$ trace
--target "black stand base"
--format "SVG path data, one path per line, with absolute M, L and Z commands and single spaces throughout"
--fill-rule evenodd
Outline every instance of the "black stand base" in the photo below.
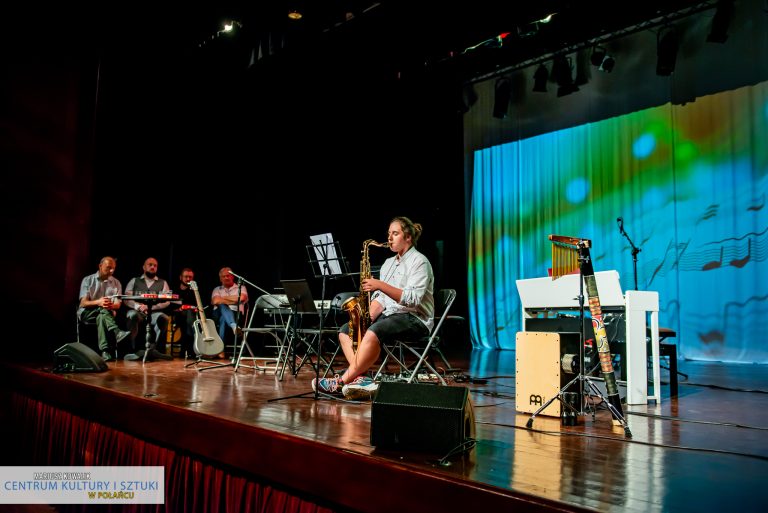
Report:
M 134 361 L 141 360 L 145 361 L 166 360 L 173 360 L 173 356 L 162 353 L 155 349 L 154 344 L 148 349 L 141 349 L 133 353 L 126 354 L 124 357 L 124 360 L 129 361 Z
M 231 367 L 235 366 L 235 362 L 223 363 L 217 361 L 209 360 L 204 359 L 203 356 L 198 356 L 195 360 L 185 365 L 185 368 L 188 368 L 192 366 L 196 366 L 203 363 L 207 364 L 209 366 L 197 368 L 198 372 L 202 372 L 202 371 L 220 368 Z
M 558 392 L 558 393 L 536 410 L 526 424 L 527 429 L 532 428 L 535 417 L 548 407 L 550 404 L 556 400 L 560 401 L 562 407 L 574 416 L 584 416 L 590 413 L 594 422 L 596 410 L 593 406 L 589 411 L 585 411 L 583 407 L 586 398 L 581 397 L 581 404 L 578 410 L 574 409 L 569 401 L 564 400 L 564 394 L 569 393 L 571 386 L 578 382 L 581 384 L 579 390 L 591 391 L 591 395 L 598 396 L 607 407 L 618 424 L 624 429 L 625 437 L 631 439 L 632 435 L 626 420 L 619 411 L 620 403 L 618 406 L 614 403 L 619 400 L 618 396 L 613 396 L 609 399 L 603 396 L 601 392 L 593 382 L 586 376 L 579 374 L 562 388 Z
M 309 391 L 311 392 L 306 392 L 298 394 L 287 396 L 273 398 L 266 401 L 269 402 L 274 402 L 276 401 L 296 398 L 309 398 L 314 400 L 317 399 L 316 395 L 319 395 L 327 397 L 332 397 L 325 394 L 321 394 L 314 391 Z

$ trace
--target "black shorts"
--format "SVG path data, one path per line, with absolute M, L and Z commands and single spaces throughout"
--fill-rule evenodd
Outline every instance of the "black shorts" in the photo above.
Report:
M 387 316 L 381 315 L 372 323 L 369 329 L 375 333 L 381 343 L 390 344 L 397 340 L 417 340 L 423 337 L 429 336 L 429 331 L 424 323 L 415 316 L 409 313 L 399 313 Z M 349 334 L 349 326 L 347 322 L 339 331 L 340 333 Z

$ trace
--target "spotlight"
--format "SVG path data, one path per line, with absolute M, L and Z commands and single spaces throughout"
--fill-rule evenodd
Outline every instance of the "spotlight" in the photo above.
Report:
M 602 65 L 603 61 L 607 55 L 605 49 L 601 47 L 594 47 L 591 57 L 591 62 L 593 66 L 598 67 Z
M 592 65 L 596 67 L 601 71 L 610 73 L 613 69 L 615 65 L 615 60 L 612 56 L 608 55 L 605 49 L 598 46 L 594 48 L 590 59 Z
M 707 37 L 706 41 L 709 42 L 724 43 L 728 37 L 728 28 L 730 24 L 734 9 L 734 0 L 719 0 L 717 6 L 715 14 L 713 18 L 710 32 Z
M 547 84 L 549 73 L 547 69 L 544 64 L 540 64 L 533 76 L 534 80 L 533 92 L 547 92 Z
M 605 58 L 598 69 L 605 72 L 610 73 L 613 69 L 615 65 L 615 60 L 614 58 L 610 56 L 606 56 Z
M 559 55 L 553 59 L 552 74 L 558 85 L 557 97 L 561 97 L 579 91 L 579 87 L 574 84 L 572 73 L 572 65 L 571 60 L 565 57 L 565 55 Z
M 660 76 L 669 76 L 675 71 L 676 59 L 679 43 L 678 35 L 674 26 L 668 26 L 662 28 L 657 34 L 657 61 L 656 74 Z
M 471 83 L 463 86 L 458 99 L 458 112 L 466 114 L 477 101 L 478 97 Z
M 504 119 L 507 115 L 508 108 L 511 98 L 511 83 L 509 79 L 505 78 L 501 78 L 496 81 L 495 88 L 495 95 L 493 111 L 493 117 L 500 119 Z

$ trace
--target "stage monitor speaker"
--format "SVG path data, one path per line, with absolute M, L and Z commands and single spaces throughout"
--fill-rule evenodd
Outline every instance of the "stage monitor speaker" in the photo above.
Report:
M 466 387 L 442 386 L 423 384 L 411 384 L 395 382 L 382 382 L 372 402 L 370 442 L 374 446 L 386 449 L 406 449 L 429 453 L 446 453 L 457 448 L 468 439 L 475 438 L 475 421 L 469 391 Z
M 54 372 L 103 372 L 109 370 L 103 358 L 87 346 L 79 342 L 65 344 L 54 352 Z

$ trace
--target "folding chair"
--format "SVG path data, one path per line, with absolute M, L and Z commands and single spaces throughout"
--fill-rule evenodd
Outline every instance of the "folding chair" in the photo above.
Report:
M 374 378 L 376 380 L 380 379 L 391 359 L 401 367 L 399 377 L 409 383 L 419 380 L 419 371 L 423 366 L 436 376 L 442 385 L 446 385 L 445 380 L 429 361 L 430 354 L 434 351 L 439 354 L 448 367 L 450 366 L 441 351 L 437 349 L 436 345 L 439 341 L 439 335 L 441 328 L 456 297 L 456 291 L 452 289 L 441 289 L 436 296 L 436 303 L 437 311 L 441 313 L 437 324 L 429 336 L 413 341 L 396 340 L 392 345 L 383 344 L 383 361 Z M 416 362 L 408 363 L 409 359 L 416 357 Z
M 243 330 L 243 336 L 235 364 L 235 371 L 240 367 L 277 373 L 280 361 L 284 358 L 286 331 L 286 323 L 282 322 L 282 315 L 281 306 L 287 302 L 287 297 L 283 295 L 264 294 L 258 298 L 248 318 L 246 326 Z M 248 337 L 250 333 L 266 335 L 273 337 L 276 345 L 272 346 L 265 346 L 265 348 L 275 348 L 278 356 L 270 357 L 261 357 L 255 356 L 248 343 Z M 254 319 L 260 311 L 262 311 L 267 315 L 271 316 L 271 322 L 260 326 L 254 326 Z M 246 365 L 242 363 L 244 360 L 254 362 L 254 365 Z M 248 356 L 243 355 L 244 350 L 248 351 Z M 278 334 L 283 333 L 283 338 Z M 264 365 L 257 363 L 262 361 Z M 273 362 L 271 366 L 266 364 Z
M 440 327 L 436 327 L 436 337 L 431 347 L 430 351 L 437 354 L 445 365 L 445 371 L 448 372 L 460 371 L 452 366 L 445 356 L 441 348 L 450 338 L 442 335 L 443 330 L 445 330 L 446 324 L 450 326 L 452 322 L 454 323 L 466 323 L 466 319 L 459 315 L 448 314 L 446 311 L 444 320 Z M 450 307 L 455 299 L 456 290 L 450 289 L 441 289 L 437 291 L 435 298 L 436 314 L 438 318 L 442 317 L 446 306 Z M 451 299 L 448 296 L 453 293 L 455 298 Z M 467 325 L 463 325 L 461 329 L 465 329 Z

